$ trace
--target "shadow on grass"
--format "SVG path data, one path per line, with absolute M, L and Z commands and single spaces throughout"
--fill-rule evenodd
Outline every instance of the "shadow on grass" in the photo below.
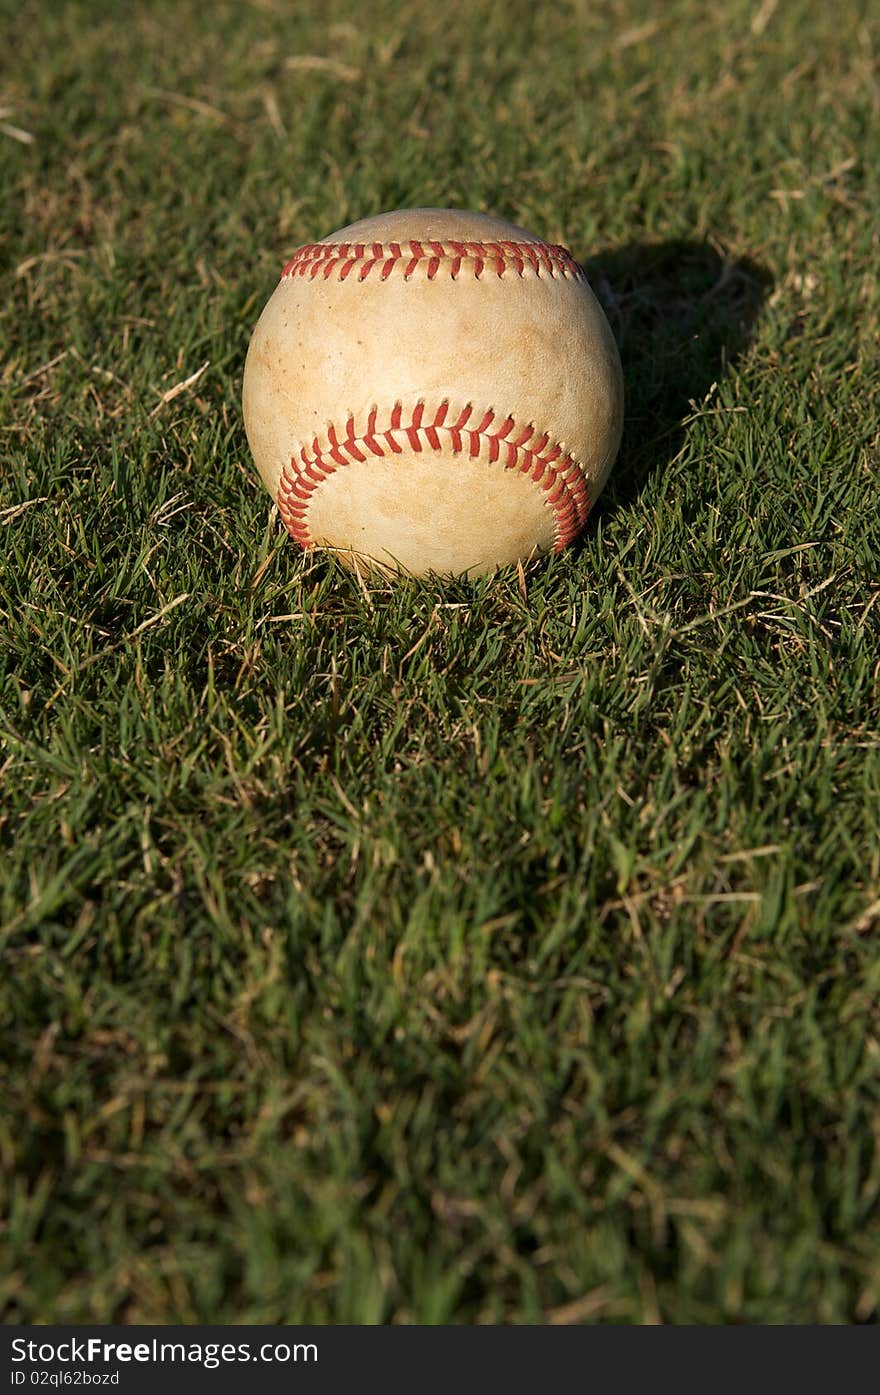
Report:
M 769 271 L 750 259 L 733 259 L 707 243 L 687 239 L 652 243 L 638 242 L 582 260 L 591 284 L 610 321 L 621 352 L 625 385 L 625 430 L 619 458 L 599 505 L 614 507 L 632 502 L 653 472 L 667 465 L 680 451 L 692 402 L 700 403 L 751 343 L 759 313 L 773 284 Z

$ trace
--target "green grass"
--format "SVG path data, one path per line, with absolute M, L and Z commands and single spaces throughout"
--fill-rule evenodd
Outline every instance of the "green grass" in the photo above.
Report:
M 109 1 L 3 4 L 0 151 L 0 945 L 0 1305 L 7 1321 L 872 1322 L 880 1304 L 880 489 L 877 472 L 878 77 L 867 3 L 484 3 L 152 3 L 125 12 Z M 570 246 L 586 263 L 622 346 L 629 404 L 622 458 L 582 545 L 557 559 L 487 581 L 364 587 L 328 560 L 296 554 L 253 473 L 241 424 L 239 386 L 250 329 L 292 249 L 354 218 L 407 203 L 487 208 Z

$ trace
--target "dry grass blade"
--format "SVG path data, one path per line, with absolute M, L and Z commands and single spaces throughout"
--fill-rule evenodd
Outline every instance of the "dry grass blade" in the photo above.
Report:
M 148 86 L 142 86 L 141 91 L 145 96 L 156 99 L 169 105 L 176 106 L 221 123 L 229 123 L 231 119 L 228 114 L 215 106 L 201 99 L 195 98 L 185 94 Z
M 206 361 L 192 374 L 161 394 L 160 401 L 150 412 L 150 418 L 155 417 L 162 410 L 164 406 L 173 401 L 191 388 L 199 381 L 210 365 L 210 361 Z
M 355 82 L 360 76 L 360 70 L 354 66 L 343 63 L 333 58 L 315 54 L 290 55 L 285 61 L 285 68 L 290 71 L 325 74 L 343 82 Z
M 35 136 L 30 132 L 5 121 L 0 121 L 0 133 L 24 145 L 32 145 L 35 141 Z
M 27 510 L 47 501 L 49 496 L 41 496 L 36 498 L 30 499 L 4 509 L 0 510 L 0 523 L 4 524 L 8 524 Z

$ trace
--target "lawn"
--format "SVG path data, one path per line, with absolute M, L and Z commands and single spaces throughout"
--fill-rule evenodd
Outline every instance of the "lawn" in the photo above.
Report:
M 0 0 L 0 1312 L 7 1322 L 876 1322 L 880 1308 L 880 407 L 877 387 L 880 89 L 871 3 L 773 0 L 318 4 Z M 295 550 L 251 467 L 239 409 L 243 362 L 254 321 L 294 248 L 359 217 L 407 204 L 490 210 L 570 247 L 586 267 L 622 348 L 627 422 L 619 464 L 580 545 L 552 559 L 475 582 L 361 583 L 332 560 Z

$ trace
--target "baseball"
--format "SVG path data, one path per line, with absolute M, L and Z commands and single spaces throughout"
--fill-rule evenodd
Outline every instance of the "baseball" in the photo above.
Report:
M 295 252 L 256 325 L 245 364 L 243 402 L 246 433 L 257 468 L 293 539 L 304 548 L 321 547 L 385 573 L 473 575 L 564 547 L 579 534 L 609 472 L 621 440 L 623 376 L 614 337 L 582 270 L 568 251 L 500 219 L 466 211 L 412 208 L 361 220 Z

